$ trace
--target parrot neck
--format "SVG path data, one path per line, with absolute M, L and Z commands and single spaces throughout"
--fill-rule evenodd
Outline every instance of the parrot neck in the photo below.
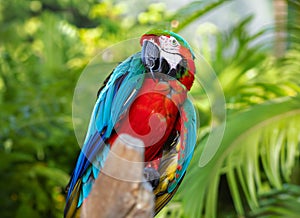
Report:
M 194 75 L 192 74 L 188 74 L 186 75 L 185 75 L 178 80 L 188 89 L 186 90 L 190 90 L 193 84 L 194 79 Z
M 186 90 L 190 90 L 193 84 L 194 80 L 195 68 L 195 64 L 193 59 L 187 59 L 187 66 L 186 70 L 187 69 L 185 73 L 180 77 L 182 78 L 179 78 L 179 81 L 188 89 Z

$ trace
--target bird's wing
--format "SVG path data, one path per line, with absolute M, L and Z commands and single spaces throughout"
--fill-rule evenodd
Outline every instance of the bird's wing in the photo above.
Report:
M 77 209 L 88 195 L 91 190 L 93 182 L 98 176 L 100 170 L 103 166 L 110 148 L 111 147 L 104 142 L 111 136 L 115 125 L 118 121 L 120 117 L 126 110 L 132 102 L 143 82 L 145 69 L 141 62 L 140 53 L 137 53 L 127 59 L 115 68 L 100 91 L 91 116 L 89 125 L 85 140 L 69 183 L 65 211 L 65 217 L 74 217 Z
M 177 128 L 179 131 L 179 137 L 176 143 L 170 150 L 164 151 L 161 161 L 159 171 L 161 175 L 160 179 L 160 183 L 154 192 L 156 195 L 156 199 L 155 212 L 158 213 L 168 201 L 170 201 L 173 196 L 178 188 L 185 174 L 187 168 L 191 160 L 194 150 L 196 142 L 197 136 L 197 124 L 196 113 L 193 105 L 191 101 L 187 98 L 184 104 L 180 109 L 180 114 L 177 121 Z
M 196 143 L 197 137 L 197 119 L 195 109 L 191 101 L 187 98 L 187 99 L 181 109 L 180 114 L 181 125 L 179 145 L 179 149 L 177 158 L 178 162 L 177 163 L 177 167 L 175 176 L 175 180 L 169 185 L 168 190 L 170 192 L 175 188 L 184 175 L 192 157 Z

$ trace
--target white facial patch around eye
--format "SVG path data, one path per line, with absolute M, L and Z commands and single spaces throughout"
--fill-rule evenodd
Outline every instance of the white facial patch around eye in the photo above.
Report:
M 177 40 L 172 36 L 169 37 L 165 36 L 161 36 L 159 37 L 160 45 L 161 49 L 167 52 L 174 53 L 178 53 L 179 51 L 179 44 Z
M 181 62 L 182 58 L 183 57 L 178 54 L 174 54 L 163 50 L 161 52 L 161 56 L 167 61 L 170 66 L 170 69 L 176 69 L 177 65 Z

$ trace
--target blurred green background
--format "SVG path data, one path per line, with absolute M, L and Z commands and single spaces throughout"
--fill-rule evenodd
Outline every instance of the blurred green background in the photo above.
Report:
M 0 0 L 0 170 L 1 174 L 0 187 L 0 217 L 62 217 L 64 205 L 65 188 L 80 148 L 74 133 L 72 114 L 72 103 L 75 86 L 82 72 L 91 59 L 108 47 L 122 41 L 139 37 L 151 28 L 166 28 L 180 33 L 192 46 L 199 56 L 206 60 L 205 64 L 211 66 L 225 94 L 226 108 L 220 108 L 216 99 L 210 102 L 204 86 L 196 86 L 192 91 L 195 104 L 197 108 L 201 123 L 196 151 L 185 179 L 174 198 L 158 217 L 296 217 L 300 214 L 300 172 L 299 168 L 300 134 L 300 36 L 300 0 L 294 0 L 234 1 L 159 1 L 73 0 L 16 0 L 8 1 Z M 201 165 L 201 160 L 209 155 L 209 146 L 215 145 L 207 143 L 209 136 L 225 131 L 219 148 L 207 164 Z M 204 68 L 199 60 L 197 68 L 200 80 Z M 132 50 L 124 48 L 119 51 L 122 55 L 129 56 Z M 221 110 L 220 114 L 211 114 L 212 108 Z M 227 117 L 222 114 L 222 109 L 226 109 Z M 213 84 L 218 81 L 214 78 L 209 81 Z M 92 99 L 96 98 L 96 92 Z

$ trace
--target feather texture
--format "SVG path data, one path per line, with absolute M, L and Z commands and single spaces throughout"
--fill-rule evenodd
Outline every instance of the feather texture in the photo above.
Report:
M 142 36 L 141 43 L 147 42 L 141 52 L 136 53 L 117 66 L 105 81 L 103 87 L 99 90 L 94 108 L 91 117 L 86 137 L 68 186 L 67 201 L 64 213 L 65 217 L 69 218 L 78 216 L 81 205 L 91 192 L 94 182 L 104 165 L 109 152 L 118 134 L 125 133 L 142 140 L 145 145 L 145 168 L 152 168 L 159 173 L 158 185 L 153 186 L 153 191 L 156 197 L 155 212 L 157 214 L 173 196 L 178 188 L 185 174 L 193 153 L 196 140 L 196 112 L 187 94 L 193 84 L 195 69 L 193 60 L 194 55 L 188 43 L 181 37 L 174 33 L 167 31 L 152 31 Z M 177 48 L 170 48 L 168 43 L 172 42 L 171 37 L 178 39 Z M 159 51 L 166 55 L 165 61 L 162 56 L 157 57 L 152 55 L 159 55 Z M 168 52 L 162 51 L 162 47 L 168 49 Z M 173 50 L 180 52 L 171 54 Z M 161 35 L 168 38 L 159 38 Z M 168 60 L 172 63 L 168 66 Z M 177 62 L 176 69 L 169 66 L 174 67 Z M 150 51 L 155 48 L 155 52 Z
M 78 207 L 80 207 L 83 201 L 88 195 L 91 189 L 93 181 L 96 179 L 106 159 L 110 145 L 105 142 L 111 135 L 115 124 L 121 115 L 128 106 L 134 97 L 131 93 L 142 85 L 145 69 L 141 62 L 140 53 L 137 53 L 126 60 L 116 67 L 105 85 L 101 90 L 99 94 L 93 110 L 85 140 L 81 151 L 78 158 L 77 163 L 73 172 L 68 186 L 67 201 L 64 213 L 66 217 L 73 217 Z M 74 208 L 74 203 L 75 195 L 77 204 Z M 131 96 L 132 99 L 127 99 Z

